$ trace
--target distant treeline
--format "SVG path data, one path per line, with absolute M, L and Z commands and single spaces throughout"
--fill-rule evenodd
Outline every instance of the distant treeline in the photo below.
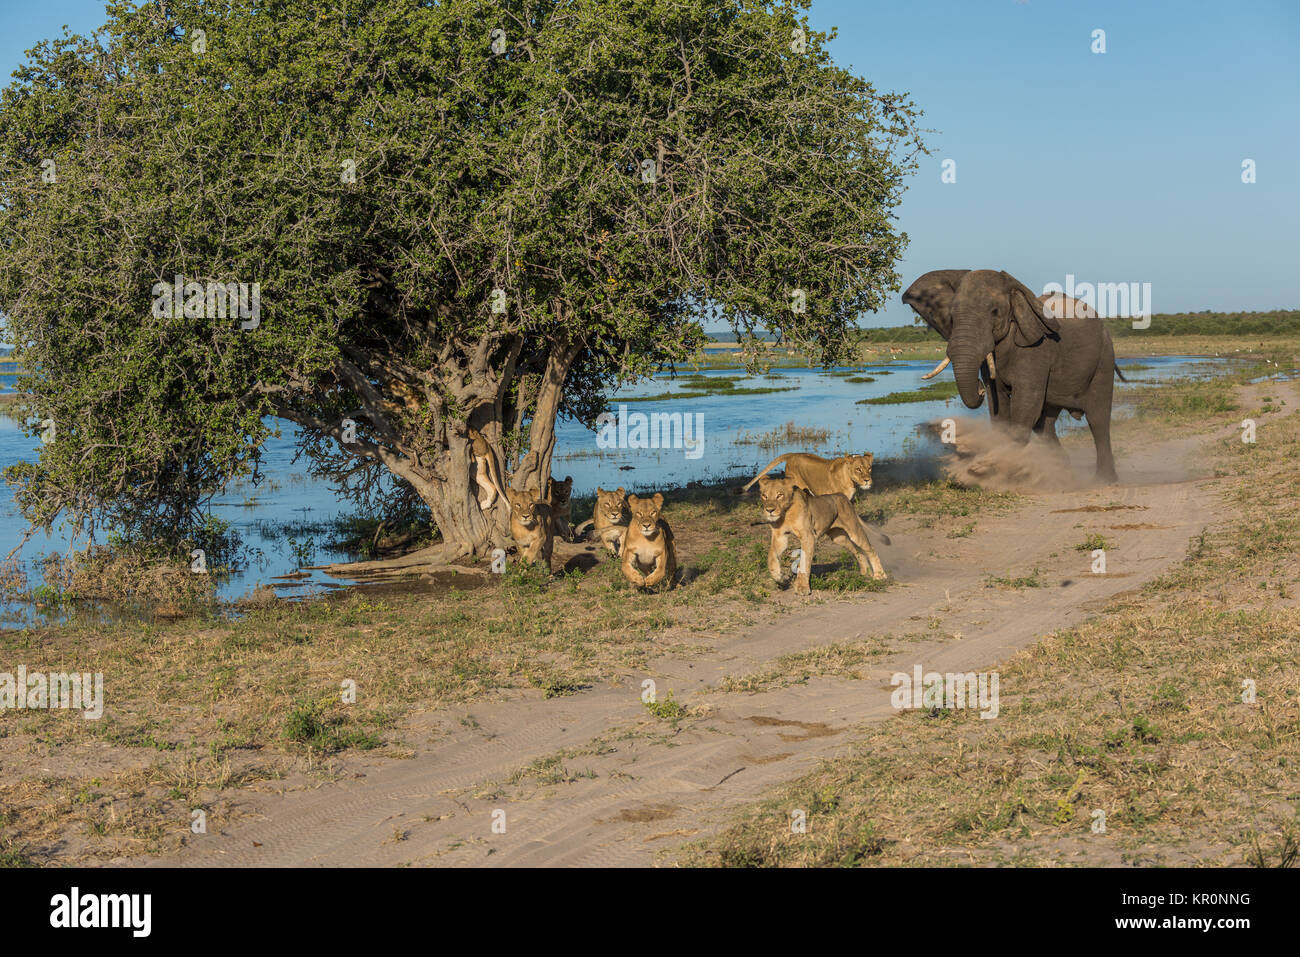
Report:
M 1277 335 L 1300 336 L 1300 310 L 1277 310 L 1275 311 L 1226 313 L 1205 311 L 1192 313 L 1153 314 L 1149 328 L 1134 330 L 1131 319 L 1103 319 L 1112 337 L 1166 335 L 1237 336 L 1266 336 Z M 938 334 L 925 325 L 859 329 L 859 340 L 865 342 L 915 342 L 938 339 Z
M 916 342 L 940 339 L 937 333 L 924 324 L 914 326 L 903 326 L 860 329 L 858 333 L 859 341 L 868 342 Z
M 1113 337 L 1129 336 L 1174 335 L 1235 336 L 1300 335 L 1300 310 L 1279 310 L 1275 311 L 1221 313 L 1208 311 L 1174 314 L 1153 314 L 1149 329 L 1134 329 L 1132 319 L 1110 319 L 1104 320 Z

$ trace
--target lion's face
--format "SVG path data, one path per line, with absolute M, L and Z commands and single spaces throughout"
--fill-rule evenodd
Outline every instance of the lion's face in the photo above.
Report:
M 530 529 L 536 526 L 540 520 L 539 509 L 539 500 L 535 491 L 520 491 L 513 489 L 506 489 L 513 519 L 526 529 Z
M 664 500 L 662 494 L 656 493 L 651 499 L 641 499 L 634 495 L 628 498 L 628 503 L 631 513 L 631 527 L 639 527 L 645 538 L 650 539 L 654 538 L 658 531 L 658 524 Z
M 548 499 L 553 509 L 561 512 L 569 505 L 573 480 L 571 475 L 561 482 L 550 478 L 548 492 Z
M 759 480 L 759 489 L 764 521 L 770 524 L 777 524 L 781 522 L 794 500 L 794 485 L 790 480 L 782 479 L 770 479 L 764 478 Z
M 863 492 L 871 489 L 872 485 L 872 477 L 873 453 L 865 453 L 867 454 L 848 456 L 850 477 L 855 487 Z
M 596 514 L 604 515 L 609 524 L 616 525 L 625 524 L 625 519 L 627 507 L 627 496 L 625 490 L 621 487 L 615 490 L 609 491 L 598 488 L 595 510 Z

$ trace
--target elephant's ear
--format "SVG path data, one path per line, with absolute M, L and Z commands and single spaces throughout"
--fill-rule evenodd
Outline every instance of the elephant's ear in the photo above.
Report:
M 1046 336 L 1058 336 L 1060 329 L 1059 321 L 1044 309 L 1043 302 L 1021 283 L 1003 271 L 1010 284 L 1010 296 L 1012 317 L 1015 324 L 1015 340 L 1017 345 L 1027 347 L 1035 345 Z
M 902 296 L 903 303 L 912 307 L 930 327 L 936 331 L 946 340 L 950 338 L 952 328 L 951 305 L 961 282 L 971 270 L 965 269 L 946 269 L 927 272 L 911 284 Z

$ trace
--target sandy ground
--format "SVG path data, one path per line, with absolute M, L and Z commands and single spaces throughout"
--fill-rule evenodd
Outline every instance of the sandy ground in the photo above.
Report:
M 970 537 L 951 538 L 951 525 L 922 528 L 913 520 L 897 520 L 887 528 L 893 545 L 876 544 L 895 584 L 886 592 L 809 604 L 741 634 L 698 636 L 703 656 L 657 660 L 650 669 L 569 697 L 544 700 L 535 691 L 430 715 L 407 737 L 415 751 L 409 759 L 349 757 L 343 773 L 326 783 L 304 775 L 239 793 L 240 818 L 227 828 L 190 836 L 180 853 L 118 862 L 157 865 L 404 865 L 622 866 L 670 863 L 678 846 L 717 831 L 732 811 L 844 749 L 856 726 L 892 717 L 890 676 L 920 663 L 927 672 L 985 671 L 1043 634 L 1087 619 L 1118 593 L 1134 589 L 1183 559 L 1190 539 L 1216 520 L 1217 482 L 1197 465 L 1204 436 L 1146 445 L 1129 429 L 1119 451 L 1120 486 L 1028 493 L 1024 508 L 980 517 Z M 890 651 L 864 667 L 862 680 L 826 676 L 754 693 L 719 690 L 720 681 L 763 671 L 782 654 L 881 637 Z M 650 715 L 640 699 L 645 678 L 693 711 L 679 726 Z M 1075 547 L 1096 531 L 1112 542 L 1106 575 L 1092 574 L 1092 555 Z M 1044 587 L 1016 589 L 991 586 L 989 576 L 1029 576 L 1036 568 Z M 1090 441 L 1070 449 L 1074 474 L 1086 477 L 1093 471 Z

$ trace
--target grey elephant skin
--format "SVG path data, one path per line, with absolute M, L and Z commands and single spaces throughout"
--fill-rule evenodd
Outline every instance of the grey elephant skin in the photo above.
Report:
M 947 353 L 962 401 L 969 408 L 979 408 L 987 393 L 993 418 L 1007 427 L 1014 441 L 1027 442 L 1033 431 L 1056 443 L 1055 420 L 1062 410 L 1087 420 L 1096 446 L 1096 478 L 1103 483 L 1118 482 L 1109 435 L 1115 372 L 1114 349 L 1108 332 L 1099 320 L 1086 316 L 1055 318 L 1030 289 L 1003 270 L 937 270 L 922 275 L 905 292 L 902 299 L 948 341 Z

